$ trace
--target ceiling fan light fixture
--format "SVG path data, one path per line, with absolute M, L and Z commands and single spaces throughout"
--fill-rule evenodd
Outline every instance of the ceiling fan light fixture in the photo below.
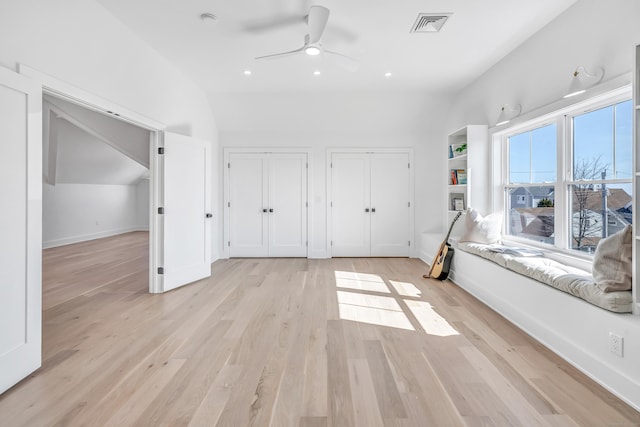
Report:
M 304 50 L 305 53 L 310 56 L 316 56 L 320 54 L 320 50 L 318 47 L 314 46 L 307 46 Z

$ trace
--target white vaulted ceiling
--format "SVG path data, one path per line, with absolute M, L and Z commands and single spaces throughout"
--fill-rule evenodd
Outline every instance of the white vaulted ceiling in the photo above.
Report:
M 401 90 L 446 93 L 456 92 L 470 83 L 525 40 L 573 4 L 577 0 L 401 0 L 322 0 L 314 3 L 304 0 L 135 0 L 97 0 L 107 9 L 208 92 L 231 92 Z M 349 72 L 327 58 L 299 55 L 277 60 L 254 60 L 258 56 L 293 50 L 302 46 L 307 29 L 302 19 L 312 4 L 319 4 L 330 9 L 329 21 L 323 39 L 325 48 L 343 53 L 359 60 L 360 64 L 358 71 Z M 410 34 L 410 29 L 419 13 L 453 13 L 439 34 Z M 205 12 L 216 14 L 217 20 L 199 18 Z M 251 76 L 244 75 L 243 70 L 251 70 Z M 390 79 L 383 76 L 386 72 L 392 72 Z M 314 77 L 316 69 L 322 74 Z

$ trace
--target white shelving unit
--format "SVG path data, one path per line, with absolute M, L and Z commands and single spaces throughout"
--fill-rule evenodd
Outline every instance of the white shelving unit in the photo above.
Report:
M 488 125 L 468 125 L 449 134 L 447 140 L 447 180 L 445 229 L 448 229 L 452 220 L 459 211 L 465 211 L 470 206 L 484 214 L 487 214 L 486 209 L 489 205 L 489 164 Z M 452 237 L 459 236 L 462 230 L 463 217 L 461 217 L 452 231 Z M 466 150 L 456 150 L 466 144 Z
M 634 304 L 633 311 L 635 315 L 640 315 L 640 296 L 638 274 L 640 271 L 640 230 L 638 226 L 638 222 L 639 216 L 637 212 L 640 207 L 640 150 L 636 147 L 640 142 L 640 131 L 639 127 L 640 123 L 640 46 L 636 46 L 635 55 L 635 61 L 633 85 L 633 102 L 634 106 L 633 119 L 633 133 L 634 137 L 633 150 L 634 166 L 633 193 L 634 197 L 632 219 L 634 236 L 633 249 L 632 289 Z

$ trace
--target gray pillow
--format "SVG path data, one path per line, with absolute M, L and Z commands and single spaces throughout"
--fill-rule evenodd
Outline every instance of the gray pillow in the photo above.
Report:
M 602 291 L 607 292 L 631 290 L 632 286 L 632 229 L 631 225 L 627 225 L 624 229 L 604 239 L 599 242 L 594 255 L 592 269 L 592 275 L 597 285 Z
M 472 208 L 469 208 L 465 218 L 465 229 L 459 240 L 461 242 L 472 242 L 484 244 L 495 244 L 501 239 L 502 219 L 502 212 L 493 213 L 485 217 L 484 217 L 477 211 Z

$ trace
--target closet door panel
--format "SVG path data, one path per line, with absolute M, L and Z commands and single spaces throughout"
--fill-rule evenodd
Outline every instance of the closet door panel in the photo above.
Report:
M 332 244 L 331 249 L 333 257 L 349 257 L 370 256 L 370 213 L 365 211 L 370 208 L 370 200 L 369 156 L 365 153 L 334 153 L 332 157 L 331 176 L 331 236 Z
M 372 209 L 371 218 L 371 256 L 409 256 L 409 227 L 410 213 L 409 156 L 405 153 L 376 153 L 371 155 L 371 205 Z
M 229 172 L 229 256 L 234 257 L 268 257 L 268 214 L 262 211 L 268 208 L 267 185 L 267 162 L 262 153 L 234 153 L 229 156 L 230 167 Z
M 269 157 L 269 215 L 269 256 L 276 257 L 307 257 L 307 179 L 306 154 L 294 153 L 290 154 L 284 153 L 272 153 Z

